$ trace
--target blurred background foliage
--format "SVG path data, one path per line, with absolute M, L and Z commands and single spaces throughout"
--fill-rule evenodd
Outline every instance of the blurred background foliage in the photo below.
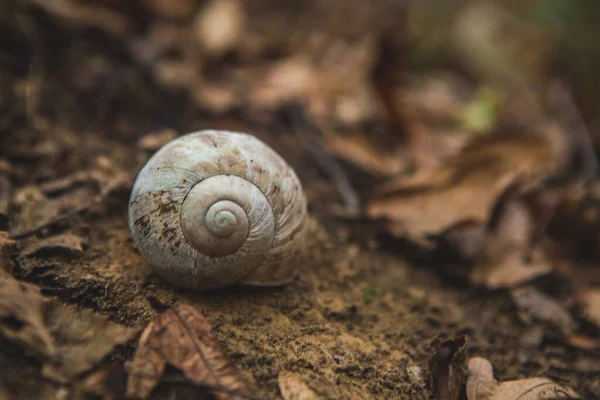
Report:
M 461 68 L 477 77 L 494 84 L 497 90 L 506 90 L 506 84 L 527 80 L 528 85 L 554 77 L 560 77 L 570 84 L 576 100 L 588 124 L 596 146 L 600 143 L 600 41 L 600 4 L 592 0 L 533 0 L 529 1 L 505 0 L 475 1 L 463 0 L 425 0 L 411 2 L 409 16 L 410 67 L 413 71 L 448 66 Z

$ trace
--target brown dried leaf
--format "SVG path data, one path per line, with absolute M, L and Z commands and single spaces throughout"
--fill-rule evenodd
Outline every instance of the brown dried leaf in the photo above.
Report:
M 393 176 L 399 173 L 406 168 L 406 162 L 401 156 L 402 149 L 399 143 L 395 145 L 381 146 L 379 140 L 373 140 L 372 135 L 368 136 L 364 134 L 346 134 L 342 135 L 334 134 L 329 134 L 324 136 L 324 143 L 328 150 L 341 158 L 358 166 L 367 172 L 373 175 L 383 177 Z
M 67 233 L 36 240 L 30 241 L 22 247 L 21 252 L 25 257 L 38 256 L 49 253 L 58 253 L 75 256 L 78 256 L 82 254 L 85 241 L 84 239 L 76 235 Z
M 482 285 L 492 290 L 497 289 L 514 287 L 519 285 L 549 274 L 552 272 L 552 267 L 540 252 L 535 252 L 532 256 L 532 261 L 528 263 L 524 261 L 522 252 L 512 252 L 507 254 L 498 262 L 491 266 L 485 267 L 479 266 L 474 269 L 471 274 L 471 282 L 476 285 Z
M 202 315 L 192 307 L 187 305 L 178 305 L 161 313 L 145 329 L 140 340 L 136 354 L 131 366 L 127 388 L 127 395 L 142 398 L 148 397 L 158 382 L 165 369 L 167 363 L 182 371 L 185 377 L 197 384 L 207 386 L 218 399 L 239 399 L 251 397 L 252 390 L 226 356 L 210 326 Z
M 493 367 L 489 361 L 480 357 L 474 357 L 469 360 L 468 367 L 468 379 L 466 387 L 467 396 L 468 400 L 503 400 L 507 399 L 534 400 L 554 399 L 560 396 L 567 398 L 577 399 L 580 398 L 573 390 L 561 386 L 546 378 L 531 378 L 499 383 L 494 379 L 493 372 Z
M 90 188 L 84 187 L 80 187 L 54 198 L 47 198 L 38 187 L 27 187 L 18 192 L 15 197 L 15 201 L 20 207 L 20 212 L 11 220 L 11 234 L 15 237 L 24 237 L 30 234 L 53 224 L 88 207 L 91 203 L 95 191 Z
M 566 161 L 566 145 L 558 132 L 547 129 L 548 136 L 523 134 L 477 137 L 457 155 L 448 159 L 444 166 L 421 172 L 410 178 L 397 178 L 385 184 L 366 204 L 366 214 L 373 218 L 384 217 L 403 225 L 405 232 L 409 237 L 422 238 L 440 233 L 456 224 L 466 221 L 487 223 L 494 203 L 507 188 L 518 180 L 524 182 L 528 187 L 536 185 L 540 179 L 546 177 L 563 166 Z
M 56 356 L 45 364 L 42 371 L 43 375 L 56 381 L 67 382 L 79 375 L 89 370 L 117 345 L 123 344 L 131 339 L 137 334 L 138 330 L 122 326 L 111 322 L 105 317 L 85 308 L 79 310 L 75 307 L 53 302 L 47 311 L 45 318 L 47 327 L 50 331 L 55 343 Z
M 290 371 L 283 371 L 279 373 L 278 382 L 281 394 L 284 400 L 315 400 L 319 399 L 315 392 L 310 389 L 299 377 L 298 375 Z
M 573 334 L 576 328 L 576 323 L 569 313 L 561 304 L 551 297 L 543 293 L 533 286 L 522 286 L 524 287 L 515 288 L 510 291 L 511 296 L 513 300 L 521 310 L 525 314 L 535 319 L 549 323 L 553 328 L 557 329 L 563 337 L 567 337 Z
M 477 285 L 482 285 L 492 289 L 512 287 L 550 273 L 553 269 L 544 252 L 537 247 L 530 253 L 530 258 L 527 262 L 524 257 L 528 248 L 534 227 L 534 222 L 530 211 L 519 199 L 500 199 L 502 209 L 495 217 L 496 221 L 492 234 L 486 237 L 486 241 L 483 251 L 479 256 L 476 264 L 471 273 L 471 282 Z
M 397 93 L 395 103 L 397 109 L 395 113 L 401 117 L 401 123 L 408 135 L 410 156 L 419 167 L 431 167 L 442 165 L 447 158 L 453 156 L 459 152 L 471 138 L 473 132 L 465 127 L 461 121 L 461 111 L 466 107 L 470 90 L 467 83 L 460 80 L 453 76 L 437 75 L 433 77 L 429 76 L 413 79 Z
M 18 211 L 11 220 L 11 233 L 13 237 L 18 238 L 26 237 L 56 223 L 85 210 L 98 203 L 117 190 L 130 190 L 131 178 L 124 172 L 113 165 L 107 157 L 97 157 L 98 168 L 87 171 L 81 171 L 43 184 L 39 186 L 27 186 L 22 188 L 14 194 L 13 201 Z
M 37 287 L 18 281 L 9 275 L 0 274 L 0 334 L 32 353 L 44 359 L 52 358 L 56 353 L 56 346 L 45 323 L 45 317 L 47 302 L 42 296 Z
M 121 344 L 132 338 L 137 331 L 114 324 L 90 310 L 81 310 L 44 298 L 37 287 L 17 280 L 3 272 L 0 276 L 0 334 L 22 347 L 40 360 L 43 364 L 42 373 L 47 377 L 60 382 L 66 382 L 87 371 L 103 358 L 116 344 Z

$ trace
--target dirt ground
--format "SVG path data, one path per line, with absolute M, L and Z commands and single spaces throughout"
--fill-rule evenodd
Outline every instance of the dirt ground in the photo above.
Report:
M 281 399 L 277 377 L 281 370 L 292 371 L 322 399 L 428 399 L 427 363 L 431 355 L 430 342 L 443 332 L 453 336 L 466 333 L 468 354 L 486 357 L 492 362 L 498 380 L 544 375 L 591 397 L 600 393 L 600 376 L 581 366 L 596 356 L 548 340 L 540 346 L 530 344 L 531 338 L 545 328 L 540 323 L 523 320 L 507 293 L 477 290 L 443 274 L 436 268 L 445 261 L 420 258 L 407 246 L 379 233 L 371 224 L 354 222 L 333 216 L 331 207 L 339 201 L 327 176 L 321 172 L 310 153 L 289 125 L 250 119 L 242 113 L 221 118 L 202 113 L 183 96 L 169 94 L 154 87 L 147 75 L 120 53 L 119 46 L 92 32 L 76 39 L 42 16 L 39 20 L 54 28 L 37 50 L 11 34 L 1 34 L 0 70 L 1 158 L 9 163 L 13 191 L 100 167 L 124 175 L 118 186 L 99 202 L 36 233 L 35 237 L 67 232 L 84 238 L 83 252 L 74 254 L 51 251 L 35 256 L 15 255 L 15 276 L 39 286 L 43 293 L 78 307 L 91 309 L 109 317 L 110 321 L 141 329 L 157 315 L 147 300 L 149 295 L 167 304 L 187 303 L 199 310 L 213 327 L 234 363 L 260 390 L 264 399 Z M 311 215 L 309 255 L 294 283 L 277 289 L 234 288 L 205 293 L 177 289 L 153 275 L 134 247 L 127 225 L 127 202 L 134 177 L 152 153 L 137 146 L 139 138 L 168 127 L 180 134 L 206 128 L 233 128 L 256 135 L 279 152 L 296 171 L 304 185 Z M 87 63 L 95 57 L 107 57 L 118 67 L 100 79 L 85 75 Z M 39 378 L 33 369 L 13 389 L 23 398 L 42 398 L 41 387 L 26 383 Z M 103 363 L 119 362 L 134 356 L 135 340 L 113 352 Z M 19 213 L 21 227 L 35 222 L 39 208 Z M 21 356 L 7 350 L 0 359 L 2 370 Z M 155 398 L 167 395 L 173 385 L 161 384 Z

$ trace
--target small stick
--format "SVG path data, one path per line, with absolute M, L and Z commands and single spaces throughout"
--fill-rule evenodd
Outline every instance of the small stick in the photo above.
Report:
M 356 215 L 360 214 L 361 201 L 359 196 L 353 187 L 345 172 L 341 166 L 331 154 L 325 149 L 320 137 L 317 133 L 318 129 L 315 125 L 309 122 L 300 106 L 287 106 L 284 110 L 292 126 L 295 130 L 297 135 L 315 158 L 323 171 L 327 174 L 329 178 L 334 184 L 341 198 L 347 212 L 352 215 Z

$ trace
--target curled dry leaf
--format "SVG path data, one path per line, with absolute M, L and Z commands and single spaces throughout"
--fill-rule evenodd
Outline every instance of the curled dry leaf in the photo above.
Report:
M 73 306 L 69 306 L 53 301 L 48 307 L 45 317 L 46 325 L 54 340 L 56 351 L 56 356 L 44 365 L 42 372 L 45 377 L 61 382 L 67 382 L 88 371 L 103 358 L 117 345 L 123 344 L 130 340 L 137 334 L 139 330 L 126 327 L 111 322 L 105 317 L 91 310 L 85 309 L 79 310 Z
M 186 378 L 195 383 L 207 387 L 219 399 L 246 399 L 252 397 L 252 390 L 243 377 L 234 367 L 221 348 L 218 338 L 212 331 L 211 327 L 202 315 L 189 305 L 178 305 L 159 314 L 145 329 L 140 339 L 134 360 L 131 365 L 127 386 L 127 396 L 147 398 L 158 383 L 168 363 L 183 372 Z
M 547 400 L 560 398 L 579 399 L 580 397 L 573 390 L 561 386 L 546 378 L 531 378 L 498 383 L 494 378 L 493 373 L 493 367 L 489 361 L 480 357 L 474 357 L 469 360 L 468 367 L 468 378 L 466 388 L 467 396 L 468 400 L 504 400 L 508 399 L 531 400 Z
M 385 217 L 390 220 L 395 232 L 399 232 L 398 225 L 402 226 L 405 235 L 420 240 L 444 231 L 461 222 L 468 221 L 487 223 L 494 204 L 507 189 L 518 180 L 526 187 L 535 186 L 539 181 L 564 167 L 567 157 L 567 147 L 563 133 L 550 127 L 541 134 L 510 134 L 476 137 L 458 154 L 448 159 L 443 166 L 422 171 L 411 177 L 400 177 L 384 184 L 366 204 L 366 214 L 373 218 Z
M 375 139 L 372 134 L 368 135 L 361 133 L 348 133 L 343 135 L 330 133 L 324 135 L 324 143 L 328 150 L 343 159 L 359 167 L 370 174 L 380 177 L 387 177 L 396 175 L 406 168 L 406 161 L 402 156 L 403 147 L 398 143 L 389 143 L 390 140 L 385 141 L 380 138 Z M 388 142 L 382 146 L 383 141 Z
M 99 203 L 113 192 L 122 189 L 129 188 L 131 181 L 127 174 L 110 164 L 109 159 L 100 156 L 97 161 L 99 165 L 97 169 L 82 171 L 36 186 L 26 186 L 17 191 L 13 197 L 13 202 L 18 210 L 10 220 L 11 235 L 18 239 L 30 236 L 41 230 L 78 213 L 88 209 L 95 204 Z
M 47 303 L 37 287 L 18 281 L 9 275 L 0 274 L 0 334 L 22 347 L 31 354 L 35 355 L 44 360 L 51 359 L 56 353 L 56 347 L 53 339 L 45 323 L 45 316 Z
M 319 398 L 314 391 L 313 391 L 300 379 L 298 375 L 290 371 L 283 371 L 279 373 L 278 382 L 281 394 L 284 400 L 318 400 Z
M 94 191 L 90 188 L 84 187 L 80 187 L 56 197 L 50 198 L 46 197 L 38 187 L 26 187 L 19 191 L 15 196 L 20 199 L 16 202 L 20 207 L 20 211 L 11 220 L 11 234 L 16 238 L 20 238 L 29 236 L 34 233 L 84 209 L 89 206 L 94 195 Z
M 523 203 L 515 199 L 502 199 L 498 201 L 504 203 L 499 205 L 502 210 L 492 217 L 495 219 L 492 233 L 486 236 L 484 246 L 471 273 L 471 282 L 477 285 L 482 285 L 491 289 L 508 288 L 516 286 L 552 272 L 552 267 L 541 248 L 534 248 L 530 255 L 529 261 L 525 259 L 534 227 L 534 222 L 530 213 Z
M 21 347 L 43 363 L 42 374 L 47 378 L 60 382 L 67 382 L 79 375 L 88 371 L 118 344 L 122 344 L 133 337 L 137 331 L 113 323 L 90 310 L 80 310 L 43 297 L 37 287 L 17 280 L 8 275 L 0 274 L 0 334 Z
M 38 256 L 50 253 L 54 254 L 58 253 L 73 256 L 78 256 L 82 254 L 85 242 L 86 241 L 82 238 L 74 234 L 67 233 L 36 240 L 34 240 L 27 243 L 22 247 L 21 252 L 25 257 Z

